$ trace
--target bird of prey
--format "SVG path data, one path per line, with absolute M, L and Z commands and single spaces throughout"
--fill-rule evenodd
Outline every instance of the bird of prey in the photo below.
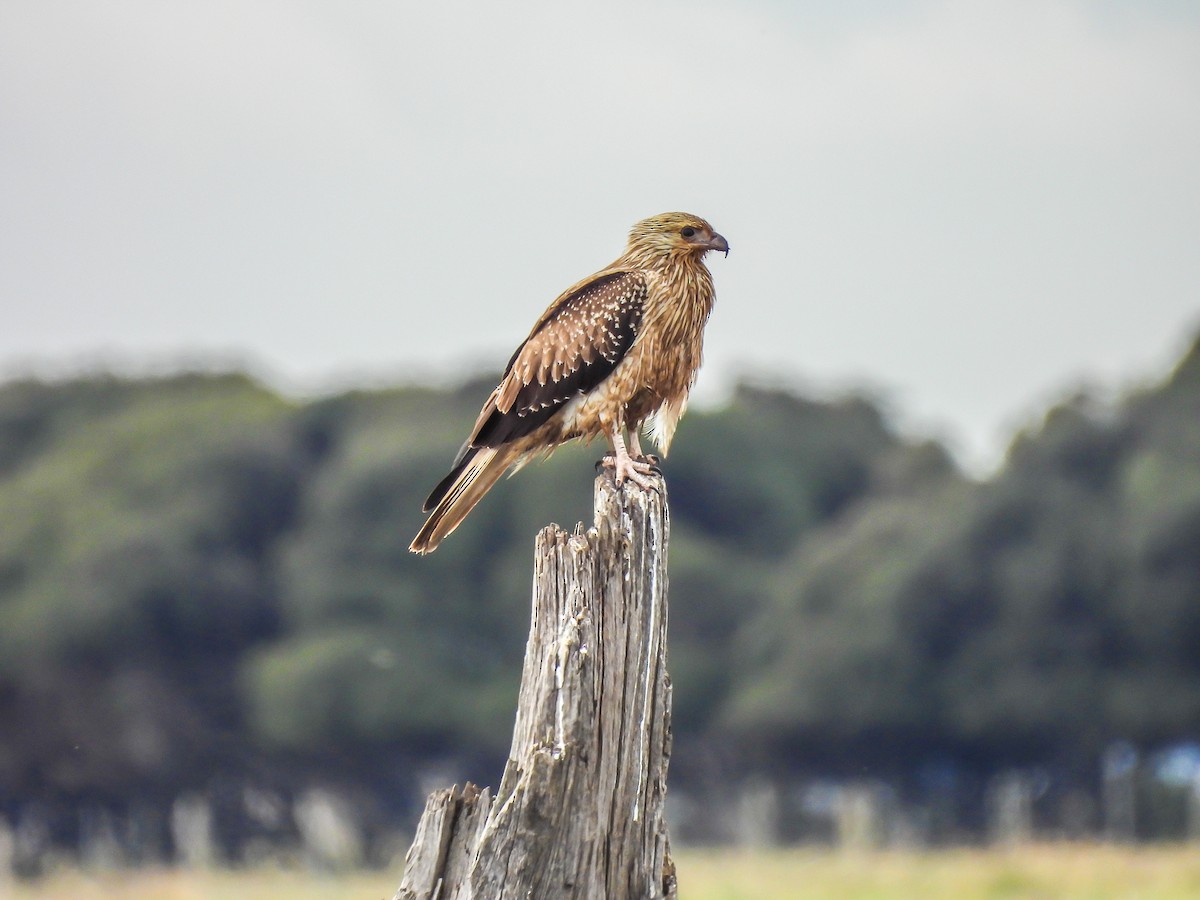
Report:
M 703 260 L 709 250 L 729 252 L 728 242 L 700 217 L 675 211 L 648 218 L 633 225 L 625 252 L 610 265 L 567 289 L 548 307 L 511 358 L 500 381 L 486 401 L 449 474 L 433 490 L 423 508 L 431 514 L 409 548 L 418 555 L 433 552 L 505 472 L 572 439 L 606 436 L 614 452 L 602 462 L 613 469 L 618 485 L 627 479 L 647 488 L 653 460 L 643 455 L 638 432 L 647 422 L 657 447 L 665 456 L 701 362 L 703 331 L 714 305 L 714 282 Z

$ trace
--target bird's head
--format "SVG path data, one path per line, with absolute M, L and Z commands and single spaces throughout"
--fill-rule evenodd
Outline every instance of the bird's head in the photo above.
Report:
M 699 217 L 688 213 L 670 212 L 644 219 L 633 226 L 629 239 L 629 253 L 657 255 L 677 257 L 690 256 L 700 260 L 708 250 L 722 251 L 728 256 L 729 246 L 724 237 L 714 231 L 709 223 Z

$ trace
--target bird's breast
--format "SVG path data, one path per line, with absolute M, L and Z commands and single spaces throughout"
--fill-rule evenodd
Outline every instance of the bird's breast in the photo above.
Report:
M 702 359 L 703 332 L 713 305 L 712 280 L 701 265 L 696 272 L 685 270 L 646 273 L 650 287 L 638 335 L 625 355 L 608 376 L 594 388 L 569 400 L 557 417 L 562 441 L 577 436 L 592 438 L 603 434 L 616 422 L 633 429 L 655 416 L 659 447 L 667 443 L 682 412 Z

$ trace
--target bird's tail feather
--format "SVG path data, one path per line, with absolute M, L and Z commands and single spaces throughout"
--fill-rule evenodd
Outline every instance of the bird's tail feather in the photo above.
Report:
M 433 552 L 444 538 L 455 529 L 502 475 L 513 461 L 510 454 L 496 448 L 482 448 L 468 458 L 442 483 L 447 486 L 426 522 L 410 545 L 410 551 L 423 555 Z M 442 486 L 435 490 L 434 497 Z

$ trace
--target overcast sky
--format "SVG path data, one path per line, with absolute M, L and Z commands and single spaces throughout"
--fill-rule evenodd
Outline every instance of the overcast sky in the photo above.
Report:
M 883 391 L 904 427 L 944 437 L 975 467 L 995 460 L 1014 428 L 1082 380 L 1115 387 L 1162 375 L 1200 322 L 1200 3 L 1042 0 L 820 3 L 775 0 L 656 2 L 357 3 L 209 0 L 205 2 L 4 0 L 0 19 L 0 372 L 59 372 L 103 362 L 133 369 L 217 360 L 246 363 L 289 392 L 500 368 L 545 305 L 564 287 L 616 257 L 634 220 L 674 208 L 702 214 L 732 243 L 732 255 L 709 259 L 719 292 L 699 391 L 715 398 L 740 373 L 826 391 L 864 384 Z

